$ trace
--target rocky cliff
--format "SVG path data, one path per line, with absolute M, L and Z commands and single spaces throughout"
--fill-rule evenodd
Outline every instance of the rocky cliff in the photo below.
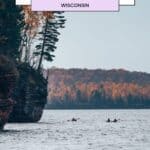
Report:
M 12 122 L 36 122 L 40 120 L 43 112 L 44 107 L 47 101 L 47 81 L 43 76 L 42 74 L 35 70 L 27 64 L 24 64 L 26 63 L 18 65 L 19 76 L 20 75 L 15 88 L 14 91 L 13 97 L 16 102 L 15 107 L 14 105 L 13 111 L 10 116 L 9 121 Z
M 5 124 L 8 120 L 10 114 L 12 110 L 13 106 L 15 102 L 14 101 L 11 97 L 13 89 L 14 89 L 16 80 L 18 76 L 18 72 L 15 66 L 11 60 L 5 56 L 1 55 L 0 56 L 0 129 L 4 129 L 3 128 Z

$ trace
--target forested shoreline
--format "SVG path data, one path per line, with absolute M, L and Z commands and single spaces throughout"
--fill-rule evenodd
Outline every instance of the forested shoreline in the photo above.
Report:
M 124 108 L 150 108 L 150 74 L 146 73 L 138 72 L 132 72 L 121 69 L 105 70 L 98 69 L 93 70 L 83 69 L 66 69 L 52 68 L 47 71 L 49 77 L 48 92 L 48 103 L 46 108 L 57 109 L 94 109 L 98 108 L 103 109 L 108 108 L 117 108 L 115 109 Z

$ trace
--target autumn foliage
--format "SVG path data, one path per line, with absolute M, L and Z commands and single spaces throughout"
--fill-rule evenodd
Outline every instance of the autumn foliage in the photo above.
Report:
M 150 107 L 150 74 L 143 73 L 137 72 L 131 72 L 123 70 L 108 70 L 110 71 L 103 70 L 71 69 L 67 70 L 63 69 L 58 69 L 50 69 L 47 71 L 49 78 L 48 95 L 49 103 L 49 107 L 53 106 L 57 107 L 61 107 L 70 108 L 68 107 L 76 108 L 80 107 L 93 108 L 121 108 L 126 107 L 124 108 L 132 107 L 137 108 Z
M 30 36 L 35 35 L 37 32 L 38 27 L 42 24 L 46 17 L 47 18 L 53 18 L 53 13 L 49 11 L 50 12 L 41 12 L 33 11 L 31 10 L 31 6 L 21 6 L 24 8 L 22 9 L 25 17 L 25 23 L 28 27 L 26 28 L 28 28 L 28 32 Z

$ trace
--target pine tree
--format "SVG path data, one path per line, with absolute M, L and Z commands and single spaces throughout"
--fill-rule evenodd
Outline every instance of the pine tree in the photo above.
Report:
M 43 60 L 50 61 L 50 62 L 53 61 L 54 56 L 55 57 L 52 53 L 54 52 L 57 47 L 56 46 L 56 42 L 58 42 L 58 35 L 60 35 L 60 33 L 58 31 L 59 28 L 64 28 L 64 26 L 65 20 L 63 15 L 62 17 L 62 12 L 54 12 L 53 17 L 54 18 L 50 18 L 46 17 L 45 20 L 45 22 L 43 26 L 42 27 L 42 31 L 40 32 L 39 33 L 40 38 L 38 39 L 42 42 L 36 46 L 36 52 L 34 52 L 35 57 L 36 56 L 39 56 L 39 60 L 38 69 L 39 71 L 41 68 L 42 62 Z

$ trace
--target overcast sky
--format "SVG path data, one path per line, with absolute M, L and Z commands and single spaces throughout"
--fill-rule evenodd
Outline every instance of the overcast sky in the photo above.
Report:
M 122 68 L 133 71 L 134 70 L 139 71 L 150 72 L 150 0 L 136 0 L 136 6 L 123 6 L 120 8 L 120 12 L 64 12 L 67 19 L 66 28 L 62 30 L 59 42 L 57 44 L 57 49 L 55 53 L 56 57 L 52 63 L 45 63 L 44 65 L 49 68 L 53 66 L 64 68 L 86 68 L 93 69 L 98 68 L 107 69 L 118 68 Z

